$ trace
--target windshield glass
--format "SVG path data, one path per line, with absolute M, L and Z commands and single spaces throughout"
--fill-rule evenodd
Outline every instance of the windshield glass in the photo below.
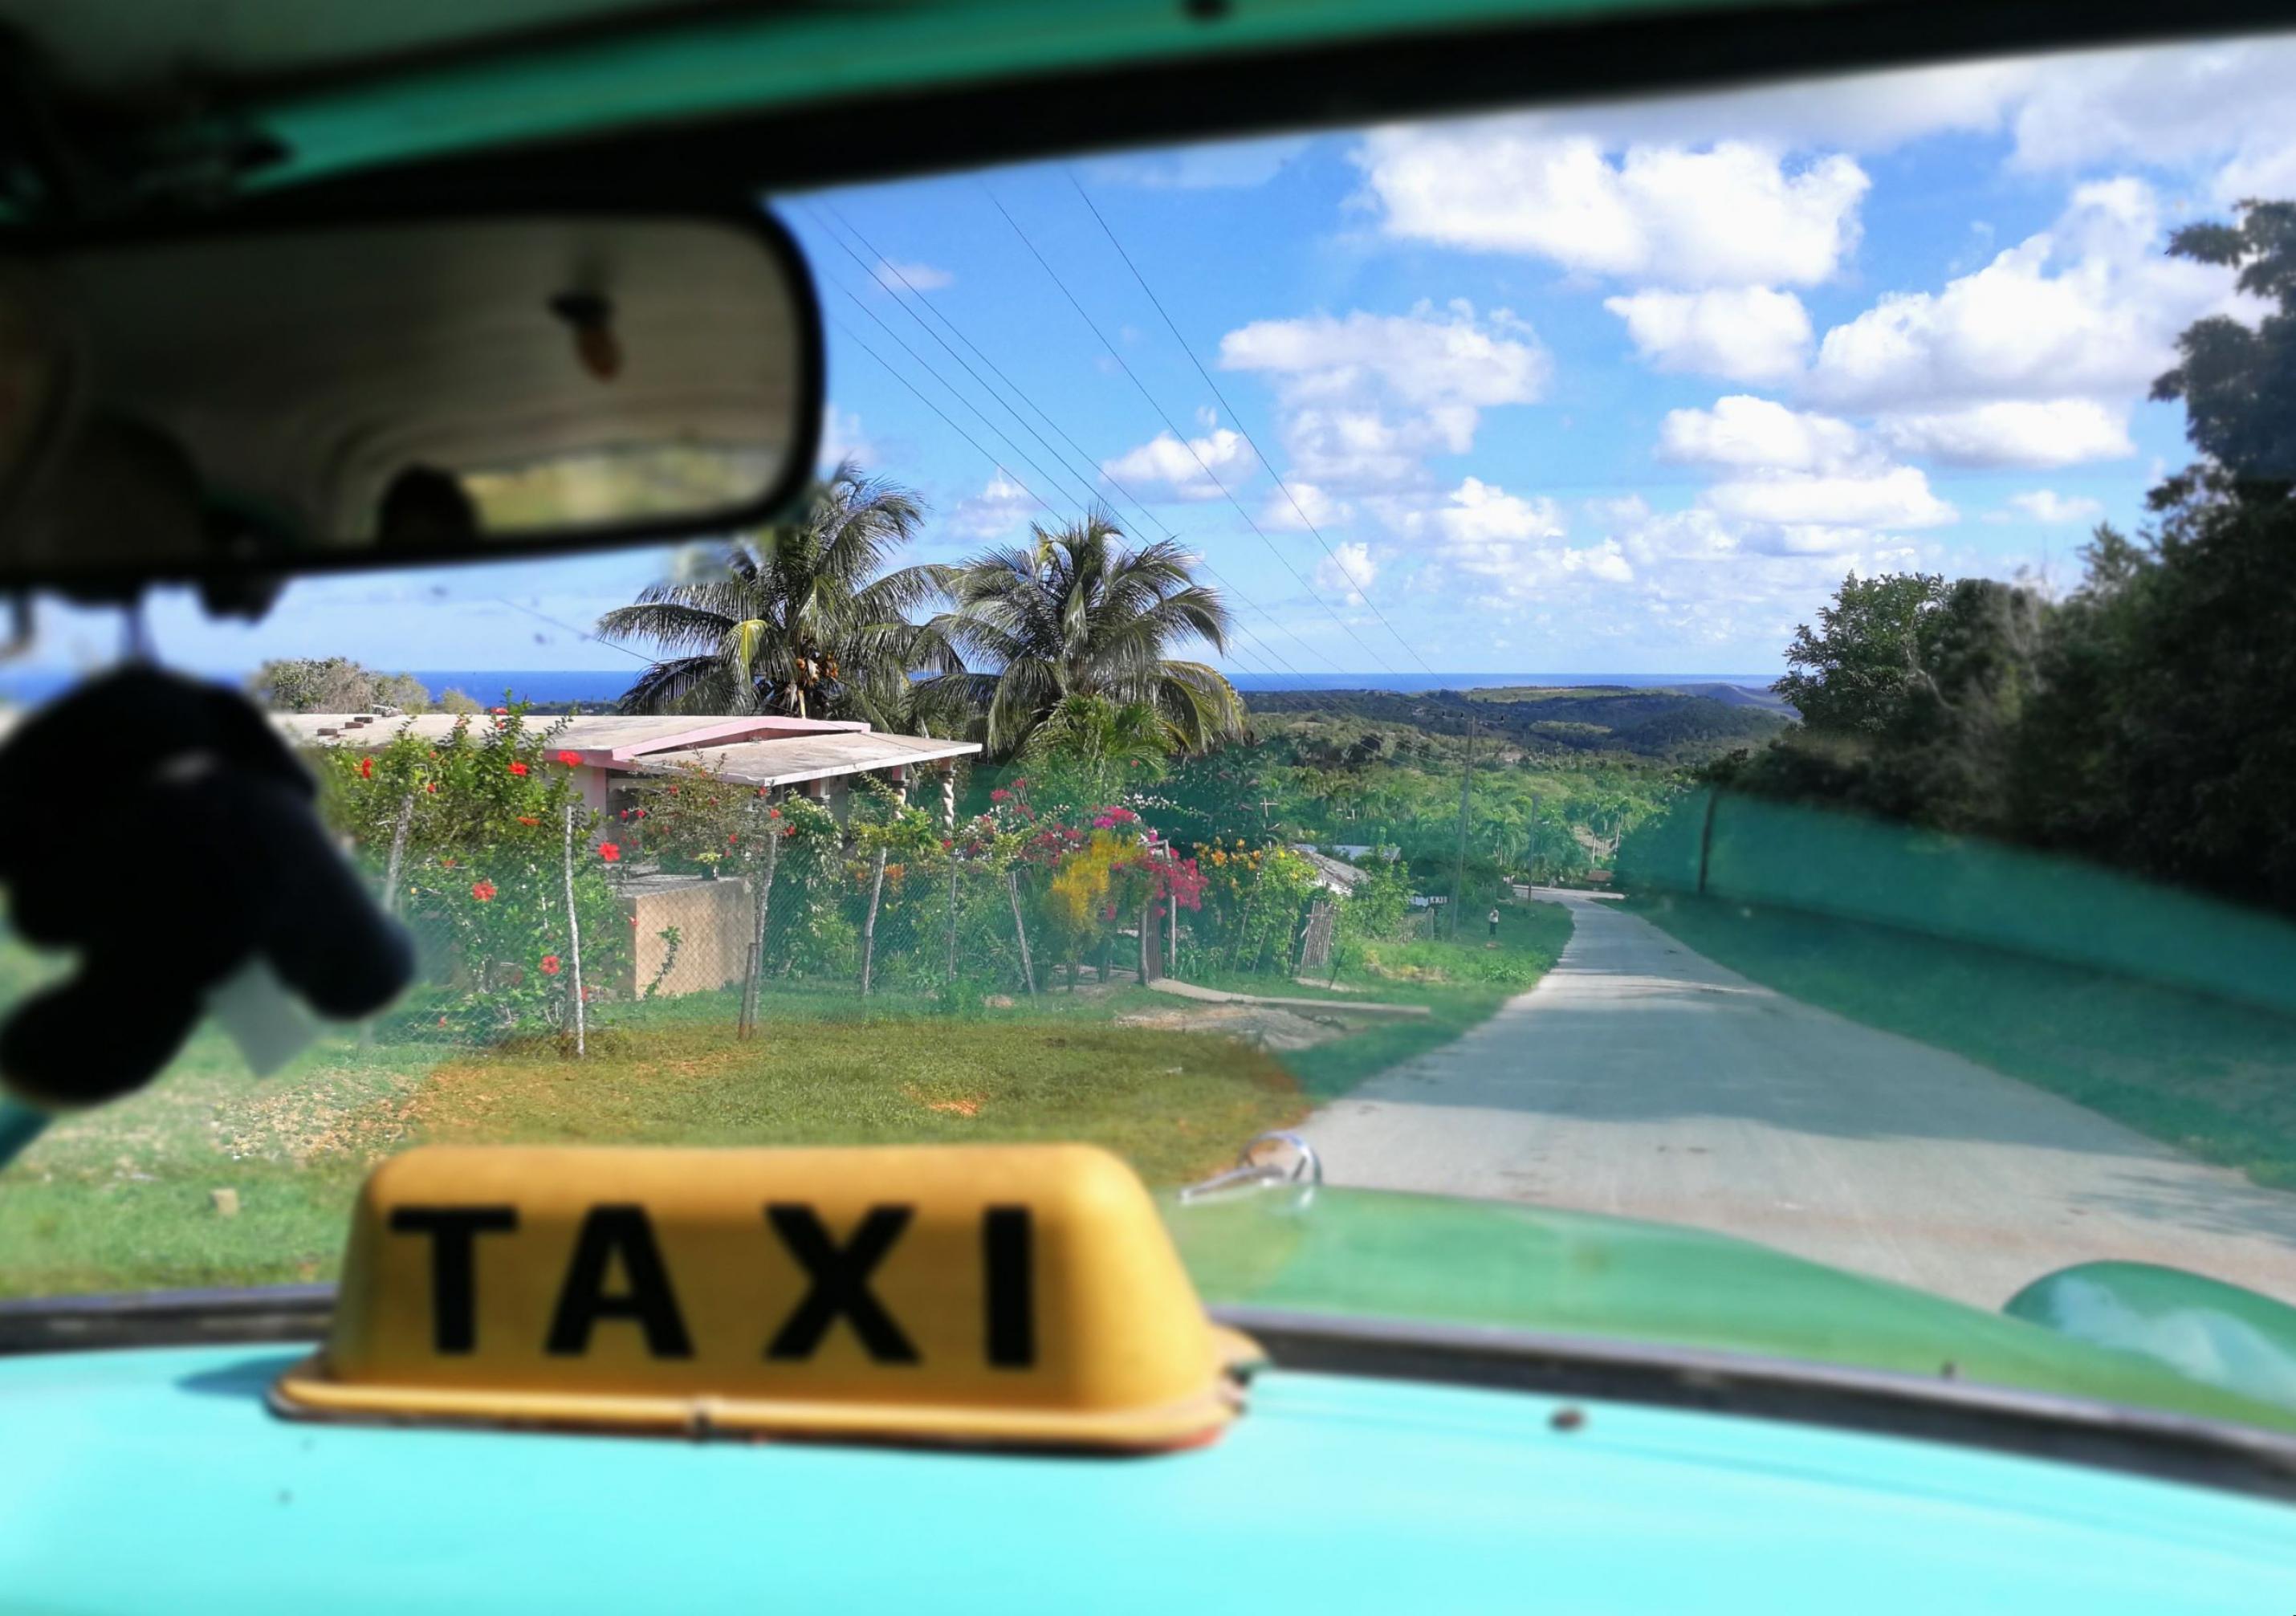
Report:
M 1407 1191 L 1719 1234 L 1991 1313 L 2052 1271 L 2099 1260 L 2163 1266 L 2296 1304 L 2296 635 L 2288 298 L 2296 295 L 2296 44 L 2269 40 L 1971 64 L 1707 95 L 1117 155 L 775 200 L 808 252 L 827 316 L 831 402 L 817 488 L 783 526 L 664 551 L 299 581 L 252 624 L 163 595 L 143 626 L 161 657 L 251 692 L 317 771 L 330 828 L 419 947 L 418 985 L 371 1023 L 330 1029 L 269 1076 L 212 1020 L 146 1093 L 56 1123 L 0 1180 L 0 1295 L 247 1286 L 332 1278 L 356 1185 L 378 1158 L 422 1141 L 724 1144 L 1089 1139 L 1167 1190 L 1220 1170 L 1263 1129 L 1299 1128 L 1334 1187 Z M 115 655 L 118 614 L 47 601 L 7 686 L 29 705 Z M 1794 1292 L 1754 1285 L 1694 1320 L 1700 1340 L 1773 1346 Z M 57 819 L 99 808 L 134 734 L 89 734 L 81 767 L 38 785 Z M 1521 1222 L 1451 1220 L 1442 1256 L 1464 1278 L 1519 1260 Z M 574 510 L 583 480 L 507 469 L 486 500 Z M 70 966 L 9 940 L 0 973 L 17 1001 Z M 638 470 L 669 487 L 713 472 L 700 450 Z M 1354 1226 L 1418 1212 L 1334 1195 Z M 1432 1281 L 1396 1309 L 1465 1309 Z M 1572 1326 L 1635 1334 L 1626 1308 Z

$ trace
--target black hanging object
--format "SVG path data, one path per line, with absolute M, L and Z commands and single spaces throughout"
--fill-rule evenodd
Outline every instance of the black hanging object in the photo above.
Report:
M 134 666 L 94 680 L 29 719 L 0 750 L 0 872 L 14 930 L 32 945 L 78 951 L 75 974 L 23 1001 L 0 1029 L 0 1080 L 29 1101 L 55 1108 L 99 1103 L 146 1085 L 173 1056 L 200 1018 L 208 992 L 259 956 L 320 1015 L 353 1020 L 385 1007 L 412 979 L 414 955 L 405 931 L 381 910 L 332 842 L 315 809 L 316 784 L 259 710 L 224 687 Z

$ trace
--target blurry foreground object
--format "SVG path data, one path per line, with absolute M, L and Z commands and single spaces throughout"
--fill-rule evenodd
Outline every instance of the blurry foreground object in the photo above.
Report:
M 107 675 L 37 714 L 0 750 L 0 869 L 15 931 L 36 947 L 77 950 L 78 971 L 22 1002 L 0 1029 L 0 1077 L 16 1094 L 45 1108 L 104 1103 L 147 1084 L 175 1054 L 219 988 L 266 972 L 322 1016 L 350 1020 L 383 1008 L 412 976 L 413 949 L 400 927 L 382 913 L 330 842 L 314 808 L 315 785 L 258 710 L 229 690 L 140 667 Z M 100 792 L 60 810 L 54 792 L 102 746 L 121 759 Z

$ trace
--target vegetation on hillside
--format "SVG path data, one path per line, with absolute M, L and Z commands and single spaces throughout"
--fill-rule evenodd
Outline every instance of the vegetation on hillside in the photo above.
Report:
M 1949 830 L 2043 848 L 2246 900 L 2296 911 L 2296 819 L 2287 809 L 2296 775 L 2296 443 L 2288 434 L 2296 392 L 2296 203 L 2247 203 L 2235 225 L 2193 225 L 2171 239 L 2172 254 L 2239 267 L 2241 289 L 2274 305 L 2257 329 L 2219 316 L 2198 321 L 2180 340 L 2182 364 L 2159 379 L 2155 396 L 2184 399 L 2201 463 L 2164 479 L 2149 495 L 2149 519 L 2134 536 L 2101 525 L 2085 550 L 2082 582 L 2062 600 L 1998 580 L 1915 575 L 1848 580 L 1817 621 L 1799 630 L 1779 691 L 1800 711 L 1801 724 L 1768 745 L 1714 765 L 1708 777 L 1736 790 L 1853 808 Z

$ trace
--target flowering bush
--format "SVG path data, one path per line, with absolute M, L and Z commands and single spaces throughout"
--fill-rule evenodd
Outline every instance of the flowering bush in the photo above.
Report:
M 565 814 L 572 807 L 576 843 L 574 907 L 581 930 L 583 972 L 591 989 L 615 979 L 629 943 L 608 859 L 587 851 L 596 816 L 579 801 L 570 770 L 551 757 L 550 732 L 530 729 L 523 708 L 500 710 L 487 722 L 462 721 L 436 745 L 405 726 L 380 750 L 319 749 L 316 759 L 327 818 L 381 887 L 398 846 L 397 890 L 382 894 L 415 931 L 423 961 L 422 1024 L 482 1037 L 557 1028 L 570 1021 L 571 972 L 551 968 L 569 951 L 564 859 Z

